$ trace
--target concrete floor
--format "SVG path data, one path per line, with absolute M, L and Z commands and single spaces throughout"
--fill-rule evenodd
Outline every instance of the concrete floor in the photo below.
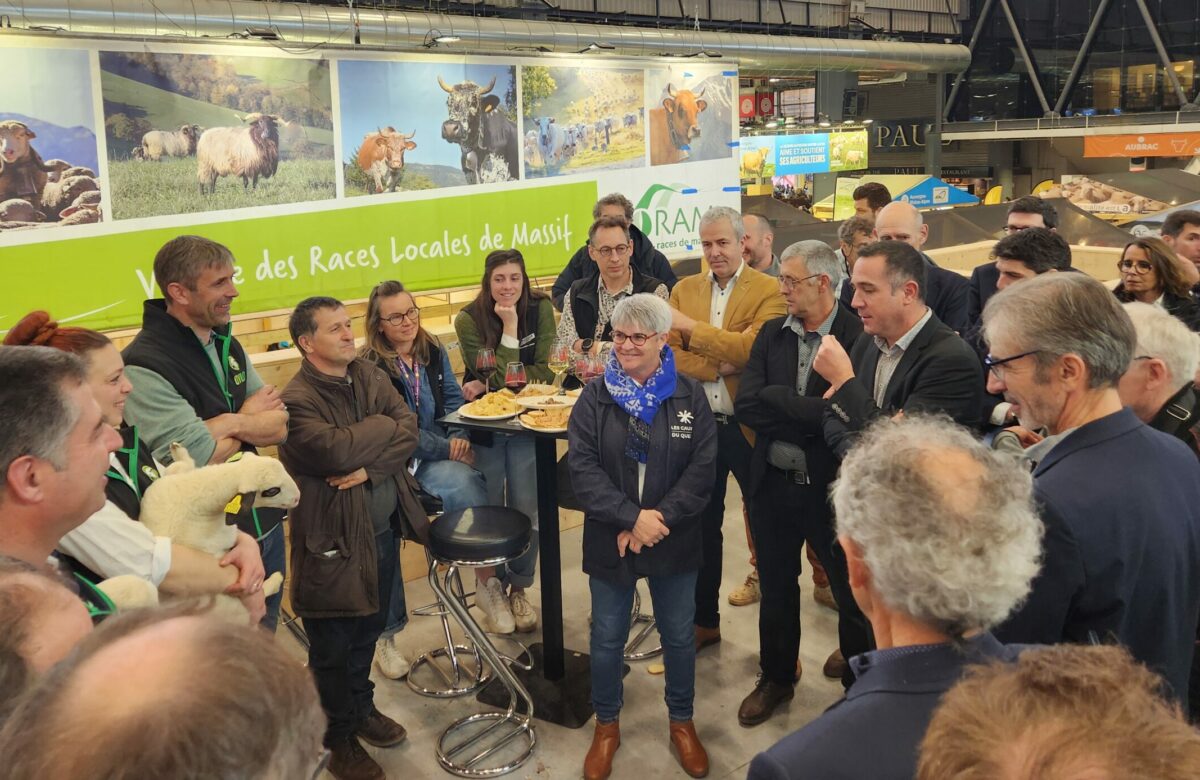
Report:
M 765 724 L 749 729 L 739 726 L 736 715 L 741 701 L 753 688 L 758 666 L 757 605 L 734 608 L 725 601 L 728 592 L 744 581 L 749 565 L 737 484 L 731 478 L 725 522 L 724 579 L 722 590 L 722 642 L 701 652 L 697 660 L 695 723 L 711 759 L 711 778 L 743 778 L 754 755 L 810 721 L 841 696 L 841 684 L 822 677 L 821 665 L 837 644 L 836 613 L 817 605 L 811 598 L 812 586 L 806 561 L 803 581 L 801 658 L 804 670 L 794 699 Z M 408 731 L 408 741 L 393 749 L 367 748 L 393 779 L 451 777 L 438 764 L 433 748 L 443 728 L 457 718 L 488 709 L 471 697 L 443 700 L 427 698 L 413 693 L 404 681 L 390 681 L 374 672 L 378 709 L 400 721 Z M 625 681 L 621 747 L 614 761 L 613 778 L 687 778 L 669 752 L 662 676 L 647 673 L 648 661 L 635 662 Z M 591 741 L 594 721 L 575 731 L 536 720 L 537 745 L 533 758 L 507 777 L 548 780 L 582 777 L 582 762 Z M 587 579 L 581 569 L 581 532 L 579 514 L 563 512 L 562 548 L 566 648 L 587 652 L 589 597 Z M 440 643 L 440 622 L 435 618 L 413 617 L 401 636 L 410 656 Z M 433 601 L 432 593 L 423 577 L 406 583 L 406 598 L 410 609 Z M 279 630 L 280 645 L 303 659 L 303 651 L 286 630 Z M 540 640 L 540 632 L 516 636 L 528 643 Z M 540 611 L 539 590 L 529 591 L 532 604 Z M 649 598 L 643 585 L 644 610 L 649 610 Z

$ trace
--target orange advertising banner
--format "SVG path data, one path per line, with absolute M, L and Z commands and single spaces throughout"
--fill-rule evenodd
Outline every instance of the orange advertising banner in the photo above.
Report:
M 1189 157 L 1200 153 L 1200 133 L 1196 132 L 1180 133 L 1132 134 L 1115 135 L 1089 136 L 1084 137 L 1084 158 L 1105 157 L 1133 158 L 1138 157 Z

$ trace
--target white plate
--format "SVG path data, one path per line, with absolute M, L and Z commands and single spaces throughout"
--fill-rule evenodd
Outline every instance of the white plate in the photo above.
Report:
M 522 427 L 532 431 L 546 433 L 564 433 L 568 431 L 568 427 L 556 428 L 549 428 L 539 427 L 528 424 L 522 419 L 518 417 L 518 421 Z
M 550 395 L 534 396 L 514 399 L 517 403 L 526 408 L 531 409 L 549 409 L 568 408 L 572 406 L 577 402 L 578 398 L 570 395 L 558 396 L 550 393 Z M 553 403 L 548 402 L 553 399 Z
M 471 414 L 460 407 L 459 411 L 460 417 L 472 420 L 481 421 L 493 421 L 509 419 L 523 412 L 523 410 L 519 410 L 508 413 L 493 415 L 475 415 Z

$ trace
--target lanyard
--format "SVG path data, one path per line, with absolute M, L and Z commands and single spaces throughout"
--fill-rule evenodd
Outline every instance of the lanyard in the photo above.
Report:
M 212 337 L 220 342 L 219 359 L 220 367 L 213 365 L 212 367 L 219 386 L 225 399 L 230 413 L 235 411 L 232 396 L 228 388 L 230 381 L 227 369 L 232 338 L 222 336 L 213 331 Z
M 413 410 L 416 414 L 419 410 L 421 388 L 420 375 L 420 365 L 414 358 L 412 368 L 409 367 L 405 360 L 401 356 L 397 356 L 397 362 L 403 378 L 406 383 L 409 387 L 413 398 Z
M 111 468 L 106 472 L 106 476 L 125 481 L 134 492 L 140 503 L 141 493 L 138 483 L 138 444 L 139 440 L 136 426 L 134 426 L 131 446 L 127 448 L 119 448 L 117 452 L 126 456 L 125 462 L 126 470 L 126 476 Z

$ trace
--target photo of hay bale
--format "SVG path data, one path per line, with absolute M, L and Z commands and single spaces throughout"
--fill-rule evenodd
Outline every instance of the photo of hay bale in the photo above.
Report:
M 211 211 L 327 199 L 335 196 L 335 174 L 329 65 L 327 61 L 279 57 L 232 57 L 208 55 L 100 52 L 101 78 L 114 218 L 121 219 Z
M 11 48 L 0 50 L 0 69 L 22 77 L 4 79 L 0 87 L 0 196 L 0 231 L 5 232 L 101 222 L 104 218 L 99 185 L 97 140 L 94 127 L 90 68 L 87 51 Z

